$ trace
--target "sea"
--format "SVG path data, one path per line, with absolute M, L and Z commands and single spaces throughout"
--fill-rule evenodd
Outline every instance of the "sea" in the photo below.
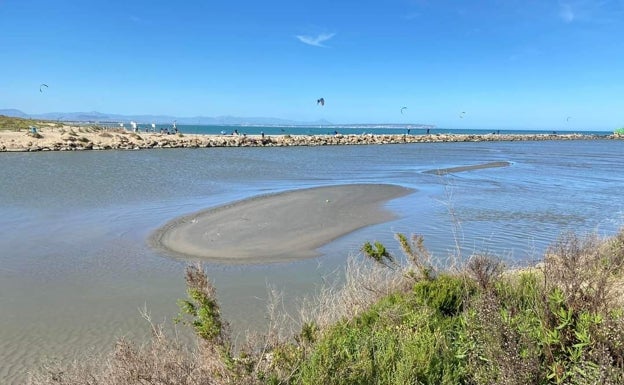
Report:
M 426 134 L 470 134 L 479 135 L 496 133 L 497 134 L 538 134 L 569 133 L 598 136 L 612 135 L 613 131 L 601 131 L 585 129 L 572 130 L 568 127 L 563 127 L 559 130 L 555 129 L 542 130 L 512 129 L 505 128 L 499 129 L 475 129 L 439 128 L 433 125 L 415 124 L 359 124 L 337 125 L 293 125 L 289 126 L 279 125 L 189 125 L 159 124 L 138 124 L 137 131 L 152 132 L 173 132 L 177 128 L 179 132 L 190 134 L 224 134 L 228 135 L 237 134 L 259 135 L 263 133 L 267 135 L 332 135 L 337 134 L 350 135 L 373 134 L 386 134 L 390 135 L 403 134 L 421 135 Z M 118 127 L 118 124 L 107 124 L 111 127 Z M 128 126 L 123 126 L 128 130 Z
M 397 215 L 395 220 L 357 230 L 322 247 L 318 258 L 278 264 L 230 265 L 205 262 L 204 266 L 215 285 L 225 318 L 230 322 L 236 341 L 242 341 L 246 330 L 263 331 L 267 326 L 267 300 L 271 291 L 281 292 L 283 309 L 293 311 L 302 298 L 316 294 L 327 281 L 339 280 L 349 258 L 361 258 L 359 250 L 365 241 L 382 241 L 394 255 L 401 255 L 394 237 L 396 233 L 423 235 L 425 243 L 437 263 L 484 253 L 501 258 L 510 267 L 538 263 L 547 249 L 565 233 L 615 235 L 624 223 L 624 141 L 601 139 L 569 141 L 430 143 L 380 145 L 260 148 L 157 149 L 132 151 L 101 151 L 0 153 L 0 374 L 0 384 L 21 384 L 30 372 L 54 361 L 64 363 L 87 354 L 107 354 L 120 336 L 141 343 L 149 337 L 150 325 L 146 318 L 171 328 L 178 311 L 176 300 L 185 296 L 184 269 L 192 261 L 172 258 L 150 248 L 148 236 L 173 218 L 260 195 L 312 187 L 358 183 L 387 183 L 413 188 L 412 194 L 387 202 L 384 207 Z M 493 162 L 509 162 L 507 167 L 483 168 L 441 175 L 428 171 L 461 166 L 477 166 Z M 281 127 L 258 128 L 269 134 Z M 183 132 L 192 132 L 191 127 L 177 126 Z M 237 125 L 239 132 L 255 133 Z M 217 126 L 218 132 L 234 128 Z

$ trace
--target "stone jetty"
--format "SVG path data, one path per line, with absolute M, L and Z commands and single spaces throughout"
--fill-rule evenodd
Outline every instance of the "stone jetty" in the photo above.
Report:
M 243 147 L 327 146 L 340 145 L 373 145 L 419 143 L 510 141 L 518 142 L 528 141 L 581 140 L 611 140 L 624 139 L 624 135 L 592 135 L 571 133 L 549 134 L 447 134 L 440 133 L 421 135 L 408 135 L 398 134 L 388 135 L 372 134 L 350 135 L 276 135 L 272 136 L 248 135 L 217 135 L 138 133 L 121 130 L 93 130 L 89 128 L 74 127 L 67 129 L 48 129 L 35 132 L 13 131 L 0 131 L 0 152 L 59 151 L 94 150 L 134 150 L 176 148 Z

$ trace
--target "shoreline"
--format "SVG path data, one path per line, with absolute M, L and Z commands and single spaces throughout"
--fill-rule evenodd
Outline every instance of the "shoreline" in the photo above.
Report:
M 135 132 L 119 129 L 98 129 L 91 127 L 64 126 L 55 128 L 47 127 L 40 128 L 36 132 L 0 130 L 0 152 L 74 151 L 87 150 L 137 150 L 171 148 L 249 147 L 323 146 L 334 145 L 371 145 L 417 143 L 466 142 L 509 141 L 585 140 L 624 140 L 624 135 L 593 135 L 569 133 L 559 134 L 449 134 L 417 134 L 411 135 L 399 134 L 301 135 L 235 135 L 193 134 L 170 134 Z
M 247 264 L 284 262 L 316 257 L 320 254 L 317 249 L 338 238 L 364 227 L 389 221 L 398 216 L 382 206 L 389 201 L 409 194 L 415 190 L 396 185 L 382 184 L 348 184 L 292 190 L 275 194 L 262 195 L 203 210 L 171 220 L 153 233 L 147 241 L 151 247 L 168 255 L 181 258 L 194 258 L 215 262 L 233 264 Z

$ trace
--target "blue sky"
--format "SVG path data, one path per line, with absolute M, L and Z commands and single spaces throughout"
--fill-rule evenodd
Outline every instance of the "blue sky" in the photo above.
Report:
M 447 128 L 504 128 L 610 130 L 624 125 L 624 0 L 526 1 L 507 0 L 461 1 L 429 0 L 344 1 L 334 0 L 227 1 L 91 0 L 0 0 L 0 108 L 18 108 L 27 113 L 91 111 L 127 114 L 164 114 L 180 116 L 264 116 L 305 121 L 325 119 L 334 123 L 425 123 Z M 315 104 L 319 96 L 327 101 L 323 108 Z M 41 82 L 50 86 L 39 92 Z

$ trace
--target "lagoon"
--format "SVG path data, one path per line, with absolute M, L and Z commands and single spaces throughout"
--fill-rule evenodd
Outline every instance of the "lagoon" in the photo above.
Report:
M 312 292 L 330 275 L 341 269 L 350 254 L 356 254 L 365 241 L 380 240 L 396 253 L 395 232 L 423 234 L 426 246 L 441 262 L 460 251 L 465 257 L 476 251 L 499 255 L 512 265 L 538 261 L 545 250 L 563 231 L 594 232 L 612 236 L 624 223 L 624 201 L 619 197 L 624 183 L 623 141 L 608 140 L 578 141 L 427 143 L 385 145 L 263 148 L 158 149 L 139 151 L 1 153 L 0 188 L 0 383 L 17 384 L 24 378 L 26 371 L 51 358 L 67 360 L 89 351 L 96 353 L 108 351 L 118 336 L 142 339 L 150 332 L 138 309 L 146 306 L 155 321 L 170 322 L 177 312 L 176 299 L 184 296 L 184 269 L 188 261 L 171 257 L 149 247 L 149 235 L 172 219 L 209 208 L 260 195 L 313 187 L 349 184 L 394 184 L 415 190 L 384 205 L 398 218 L 352 232 L 320 248 L 321 257 L 291 262 L 241 265 L 206 263 L 226 316 L 236 331 L 263 327 L 267 285 L 283 290 L 287 305 Z M 507 166 L 482 168 L 473 166 L 502 162 Z M 431 170 L 456 170 L 441 175 Z

